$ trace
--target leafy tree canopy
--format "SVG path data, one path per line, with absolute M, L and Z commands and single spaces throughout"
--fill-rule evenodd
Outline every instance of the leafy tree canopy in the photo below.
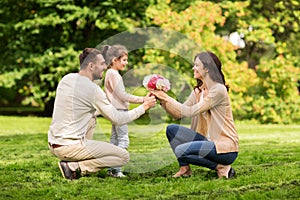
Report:
M 171 51 L 150 48 L 132 52 L 130 56 L 133 68 L 137 68 L 141 63 L 159 63 L 170 66 L 188 78 L 191 84 L 195 83 L 190 77 L 192 59 L 196 51 L 205 50 L 213 51 L 221 58 L 227 82 L 231 85 L 230 89 L 234 114 L 237 119 L 255 119 L 263 123 L 296 123 L 300 121 L 299 100 L 299 82 L 300 56 L 299 35 L 300 3 L 295 0 L 271 0 L 221 1 L 167 0 L 115 1 L 111 0 L 103 1 L 70 0 L 66 1 L 26 0 L 22 1 L 12 0 L 1 0 L 0 5 L 1 48 L 0 89 L 0 103 L 1 107 L 14 106 L 30 106 L 42 108 L 47 115 L 52 114 L 52 107 L 57 83 L 66 73 L 78 71 L 79 66 L 78 59 L 79 52 L 86 47 L 94 47 L 112 36 L 124 31 L 132 31 L 136 28 L 153 26 L 178 32 L 188 37 L 181 40 L 170 37 L 163 41 L 155 39 L 146 41 L 147 44 L 156 43 L 172 44 Z M 238 34 L 245 44 L 243 48 L 233 45 L 228 39 L 232 33 Z M 197 44 L 202 49 L 192 49 L 191 40 Z

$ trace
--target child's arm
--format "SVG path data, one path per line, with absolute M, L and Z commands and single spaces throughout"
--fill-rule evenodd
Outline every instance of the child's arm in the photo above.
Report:
M 124 102 L 135 103 L 143 103 L 144 101 L 144 97 L 141 97 L 130 94 L 126 92 L 122 77 L 118 73 L 118 77 L 117 75 L 114 75 L 110 74 L 113 75 L 105 78 L 108 78 L 108 83 L 114 98 L 117 99 L 118 99 Z

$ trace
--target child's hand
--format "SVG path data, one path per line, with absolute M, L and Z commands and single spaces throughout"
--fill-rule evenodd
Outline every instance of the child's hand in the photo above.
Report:
M 144 98 L 143 107 L 144 105 L 145 110 L 147 110 L 152 107 L 155 107 L 156 103 L 156 99 L 154 95 L 151 95 L 151 93 L 148 93 Z

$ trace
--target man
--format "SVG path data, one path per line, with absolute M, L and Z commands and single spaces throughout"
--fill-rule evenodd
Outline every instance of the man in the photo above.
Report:
M 96 125 L 96 120 L 95 113 L 100 114 L 115 124 L 119 125 L 127 123 L 141 116 L 148 109 L 156 105 L 155 97 L 146 96 L 142 105 L 134 109 L 127 112 L 121 112 L 117 110 L 109 103 L 103 90 L 92 81 L 102 78 L 103 71 L 107 68 L 101 51 L 93 48 L 87 48 L 79 55 L 80 65 L 80 69 L 79 73 L 71 73 L 63 77 L 59 83 L 57 88 L 51 125 L 48 134 L 48 139 L 50 151 L 61 160 L 58 164 L 64 178 L 72 180 L 78 178 L 79 174 L 84 175 L 90 173 L 96 172 L 106 167 L 120 167 L 126 164 L 129 160 L 129 153 L 125 150 L 107 142 L 92 140 L 93 130 Z

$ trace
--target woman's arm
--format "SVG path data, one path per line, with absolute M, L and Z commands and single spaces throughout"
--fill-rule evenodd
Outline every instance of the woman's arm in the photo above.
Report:
M 185 101 L 188 103 L 183 104 L 177 101 L 165 93 L 161 91 L 156 91 L 152 92 L 161 102 L 162 107 L 176 119 L 184 117 L 191 117 L 203 112 L 204 112 L 214 107 L 219 104 L 224 100 L 226 91 L 223 89 L 219 87 L 215 87 L 209 91 L 208 95 L 204 98 L 202 102 L 197 102 L 197 100 L 195 104 L 191 104 L 190 105 L 191 101 Z M 195 98 L 197 97 L 192 97 L 190 94 L 190 98 Z
M 180 109 L 174 106 L 175 105 L 169 102 L 171 101 L 161 100 L 160 103 L 163 108 L 175 119 L 179 119 L 183 117 Z M 191 106 L 197 103 L 197 99 L 195 91 L 192 91 L 188 98 L 183 104 L 184 105 Z M 163 95 L 162 93 L 160 96 Z

